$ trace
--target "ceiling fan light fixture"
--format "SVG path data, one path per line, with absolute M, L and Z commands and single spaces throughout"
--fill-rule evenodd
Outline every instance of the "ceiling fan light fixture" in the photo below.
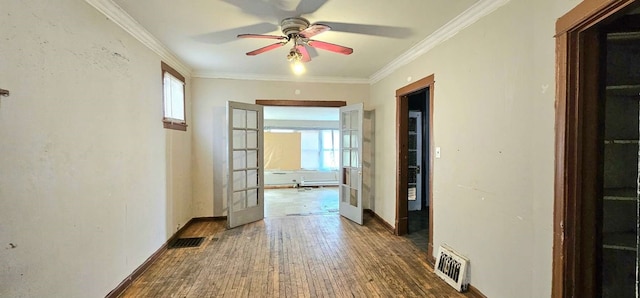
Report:
M 291 66 L 293 73 L 297 75 L 301 75 L 305 73 L 306 71 L 306 69 L 303 62 L 299 60 L 295 60 L 291 65 Z
M 300 61 L 302 60 L 302 53 L 295 47 L 293 47 L 287 56 L 287 60 L 291 62 Z

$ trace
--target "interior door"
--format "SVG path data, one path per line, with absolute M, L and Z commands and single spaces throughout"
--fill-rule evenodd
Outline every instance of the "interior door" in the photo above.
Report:
M 264 184 L 263 139 L 263 107 L 259 105 L 231 102 L 227 102 L 228 148 L 227 206 L 228 210 L 227 215 L 228 227 L 232 228 L 252 222 L 264 219 Z
M 363 209 L 362 204 L 362 144 L 363 104 L 356 104 L 340 108 L 340 171 L 339 214 L 359 224 L 362 224 Z

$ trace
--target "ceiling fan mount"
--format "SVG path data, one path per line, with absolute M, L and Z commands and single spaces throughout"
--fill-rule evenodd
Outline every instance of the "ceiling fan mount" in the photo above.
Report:
M 306 19 L 301 17 L 292 17 L 290 18 L 286 18 L 281 21 L 280 26 L 281 24 L 281 29 L 284 35 L 290 38 L 294 35 L 298 35 L 302 31 L 306 29 L 310 26 L 310 22 Z

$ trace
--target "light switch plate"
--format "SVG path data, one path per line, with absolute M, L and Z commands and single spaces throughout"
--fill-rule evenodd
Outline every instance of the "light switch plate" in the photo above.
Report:
M 436 147 L 435 150 L 435 156 L 436 158 L 440 158 L 441 156 L 441 149 L 440 147 Z

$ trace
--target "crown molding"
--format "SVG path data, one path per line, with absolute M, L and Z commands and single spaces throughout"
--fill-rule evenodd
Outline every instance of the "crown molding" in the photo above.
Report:
M 375 73 L 369 79 L 369 83 L 374 84 L 385 78 L 398 69 L 416 59 L 427 52 L 455 35 L 459 32 L 466 28 L 510 1 L 511 0 L 481 0 L 450 21 L 413 47 L 395 59 Z
M 303 82 L 316 83 L 329 83 L 352 84 L 369 84 L 369 79 L 363 78 L 337 77 L 315 76 L 316 77 L 302 76 L 298 77 L 292 76 L 282 76 L 258 74 L 249 74 L 227 73 L 221 73 L 215 72 L 204 71 L 200 72 L 194 72 L 192 77 L 197 78 L 220 79 L 248 80 L 269 81 Z
M 160 56 L 163 61 L 185 76 L 192 76 L 192 69 L 186 65 L 174 54 L 132 17 L 119 6 L 111 0 L 84 0 L 143 44 Z

